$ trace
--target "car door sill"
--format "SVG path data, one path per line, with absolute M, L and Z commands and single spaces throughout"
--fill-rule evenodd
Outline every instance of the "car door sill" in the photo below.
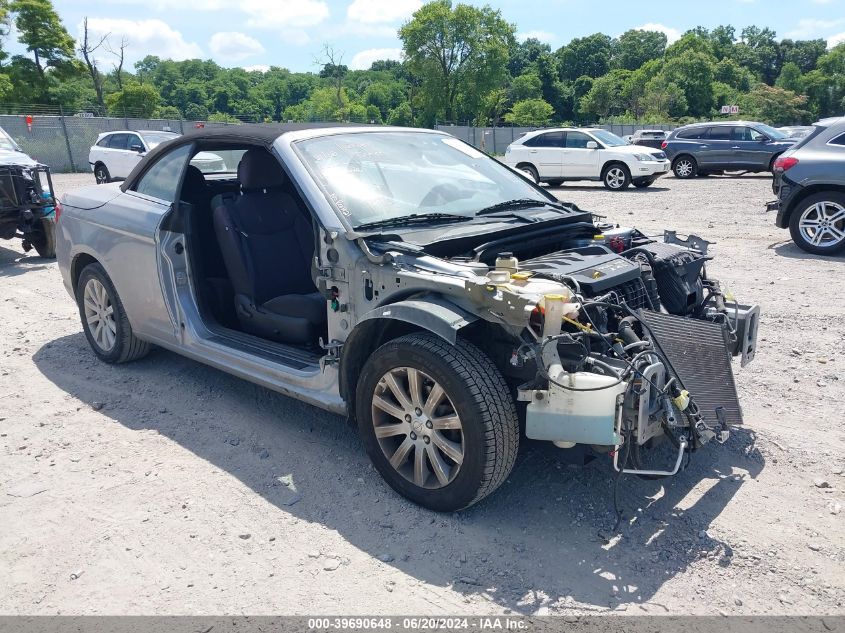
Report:
M 211 334 L 206 341 L 241 351 L 272 362 L 300 371 L 319 368 L 320 354 L 279 343 L 272 342 L 244 333 L 216 325 L 207 326 Z

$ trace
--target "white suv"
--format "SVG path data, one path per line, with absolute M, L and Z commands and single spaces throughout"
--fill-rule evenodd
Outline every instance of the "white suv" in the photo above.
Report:
M 131 131 L 124 130 L 104 133 L 100 134 L 89 152 L 89 162 L 98 184 L 125 179 L 146 154 L 159 144 L 180 137 L 177 133 L 151 130 Z M 221 172 L 226 170 L 225 163 L 219 155 L 208 152 L 199 152 L 191 162 L 205 173 Z
M 663 151 L 648 147 L 628 144 L 621 138 L 603 129 L 587 128 L 560 128 L 532 131 L 508 146 L 504 159 L 505 164 L 524 173 L 536 183 L 545 182 L 551 186 L 558 186 L 566 181 L 585 180 L 602 181 L 609 190 L 623 190 L 631 184 L 639 188 L 648 187 L 660 176 L 669 172 L 670 163 Z

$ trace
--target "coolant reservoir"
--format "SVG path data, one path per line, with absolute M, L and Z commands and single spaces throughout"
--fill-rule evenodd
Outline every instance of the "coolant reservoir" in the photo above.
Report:
M 590 391 L 573 391 L 550 383 L 548 391 L 535 392 L 535 398 L 528 404 L 526 415 L 526 436 L 533 439 L 584 444 L 617 445 L 621 442 L 615 431 L 617 396 L 626 390 L 627 382 L 618 382 L 616 378 L 589 372 L 579 372 L 569 373 L 561 370 L 551 377 L 557 382 L 574 389 L 598 389 Z
M 518 259 L 509 252 L 503 252 L 495 259 L 495 268 L 498 270 L 506 270 L 512 274 L 518 272 Z

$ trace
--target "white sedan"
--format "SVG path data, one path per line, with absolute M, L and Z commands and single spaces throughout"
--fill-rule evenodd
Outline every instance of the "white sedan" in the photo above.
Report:
M 670 171 L 670 162 L 663 151 L 646 146 L 630 145 L 613 133 L 597 128 L 556 128 L 530 132 L 508 146 L 504 159 L 507 165 L 524 173 L 536 183 L 545 182 L 551 186 L 558 186 L 566 181 L 589 180 L 602 182 L 609 190 L 623 190 L 632 184 L 639 188 L 649 187 L 660 176 Z

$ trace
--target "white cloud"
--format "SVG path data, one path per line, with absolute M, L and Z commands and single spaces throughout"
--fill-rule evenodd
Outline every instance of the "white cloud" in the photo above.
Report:
M 239 5 L 242 11 L 248 15 L 247 25 L 254 28 L 305 27 L 317 25 L 329 17 L 330 12 L 327 4 L 322 0 L 241 0 Z
M 845 31 L 831 36 L 827 40 L 827 44 L 828 48 L 832 48 L 842 43 L 845 43 Z
M 183 60 L 203 57 L 203 52 L 200 46 L 194 42 L 187 42 L 181 33 L 159 19 L 145 19 L 139 20 L 104 18 L 88 18 L 89 38 L 99 38 L 108 34 L 115 43 L 120 41 L 120 37 L 125 37 L 128 42 L 127 53 L 128 58 L 136 59 L 149 53 L 166 59 Z M 83 31 L 80 23 L 79 32 Z
M 402 49 L 396 48 L 374 48 L 363 50 L 355 54 L 349 64 L 351 69 L 356 70 L 364 70 L 369 69 L 374 61 L 390 59 L 395 60 L 402 60 Z
M 833 28 L 845 23 L 845 19 L 827 20 L 806 18 L 804 19 L 799 19 L 796 28 L 786 33 L 785 37 L 793 39 L 808 39 L 813 37 L 817 37 Z
M 347 7 L 347 16 L 349 20 L 365 23 L 394 23 L 409 17 L 422 6 L 422 0 L 355 0 Z
M 557 36 L 553 33 L 541 30 L 530 30 L 532 31 L 522 32 L 517 34 L 516 37 L 519 41 L 524 41 L 530 38 L 536 39 L 542 42 L 550 43 L 556 40 Z
M 252 56 L 266 52 L 264 48 L 260 42 L 254 38 L 240 32 L 217 32 L 212 35 L 209 42 L 209 48 L 213 54 L 217 57 L 237 62 Z
M 256 71 L 264 73 L 268 72 L 270 70 L 270 66 L 265 64 L 255 64 L 257 65 L 244 66 L 243 69 L 250 72 Z
M 679 30 L 671 27 L 666 26 L 660 23 L 652 23 L 650 22 L 633 28 L 636 29 L 646 31 L 655 31 L 663 33 L 666 35 L 668 43 L 671 44 L 681 38 L 681 34 Z

